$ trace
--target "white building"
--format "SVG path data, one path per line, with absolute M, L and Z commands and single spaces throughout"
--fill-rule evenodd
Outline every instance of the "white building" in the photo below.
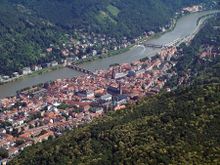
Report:
M 23 67 L 22 74 L 25 75 L 32 73 L 31 68 L 29 67 L 25 67 L 24 69 Z

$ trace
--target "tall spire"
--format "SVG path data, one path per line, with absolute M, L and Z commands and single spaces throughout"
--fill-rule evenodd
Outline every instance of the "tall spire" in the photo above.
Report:
M 116 78 L 115 77 L 115 68 L 113 66 L 112 73 L 112 79 Z
M 119 84 L 119 92 L 121 96 L 123 94 L 122 85 L 120 81 Z

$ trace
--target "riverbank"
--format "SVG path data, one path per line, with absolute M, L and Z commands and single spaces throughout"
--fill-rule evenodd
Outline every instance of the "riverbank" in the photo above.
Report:
M 165 34 L 166 33 L 167 33 L 173 30 L 174 29 L 179 18 L 180 18 L 182 17 L 177 17 L 177 19 L 173 19 L 174 22 L 172 24 L 170 28 L 163 32 L 159 32 L 154 34 L 155 35 L 145 37 L 145 36 L 138 40 L 134 43 L 125 48 L 123 48 L 119 50 L 115 50 L 111 51 L 107 54 L 104 54 L 100 56 L 94 57 L 96 56 L 79 61 L 75 63 L 77 64 L 81 64 L 89 62 L 91 62 L 98 59 L 102 59 L 114 56 L 127 52 L 136 46 L 140 43 L 150 41 L 148 40 L 156 39 Z
M 3 82 L 0 82 L 0 85 L 3 85 L 8 83 L 13 82 L 24 79 L 32 77 L 39 75 L 40 75 L 53 71 L 60 69 L 64 67 L 63 65 L 57 65 L 57 66 L 45 68 L 42 69 L 37 71 L 34 71 L 30 74 L 25 75 L 21 75 L 17 77 L 12 78 L 7 81 Z

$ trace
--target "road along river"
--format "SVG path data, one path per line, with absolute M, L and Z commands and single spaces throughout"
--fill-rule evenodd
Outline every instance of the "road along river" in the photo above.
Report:
M 195 13 L 184 16 L 178 20 L 175 27 L 172 31 L 168 32 L 157 38 L 152 39 L 147 41 L 146 44 L 166 45 L 176 40 L 182 39 L 188 36 L 193 35 L 197 30 L 201 24 L 198 24 L 198 20 L 202 17 L 219 12 L 217 11 L 202 11 L 204 12 Z M 0 99 L 6 97 L 15 95 L 18 90 L 35 85 L 40 83 L 44 83 L 48 81 L 52 81 L 57 79 L 70 78 L 82 74 L 76 71 L 66 68 L 62 68 L 57 70 L 45 73 L 41 75 L 32 76 L 2 85 L 0 87 Z M 149 57 L 153 56 L 158 53 L 160 49 L 146 48 L 143 46 L 135 46 L 127 52 L 114 56 L 109 57 L 102 59 L 97 60 L 87 63 L 80 65 L 83 67 L 93 71 L 101 69 L 105 69 L 109 67 L 109 65 L 116 63 L 129 63 L 140 59 L 148 56 Z M 201 21 L 205 21 L 204 17 Z

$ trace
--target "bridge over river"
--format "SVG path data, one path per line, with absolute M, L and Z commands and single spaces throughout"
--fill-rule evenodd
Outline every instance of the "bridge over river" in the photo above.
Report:
M 177 44 L 184 40 L 183 38 L 178 38 L 173 41 L 169 43 L 163 45 L 161 44 L 162 45 L 158 44 L 150 43 L 146 43 L 142 44 L 144 47 L 153 48 L 161 49 L 170 47 L 175 46 L 179 45 Z
M 96 75 L 95 72 L 91 71 L 90 70 L 79 66 L 74 64 L 70 65 L 67 66 L 67 67 L 76 71 L 81 72 L 85 74 L 94 75 Z

